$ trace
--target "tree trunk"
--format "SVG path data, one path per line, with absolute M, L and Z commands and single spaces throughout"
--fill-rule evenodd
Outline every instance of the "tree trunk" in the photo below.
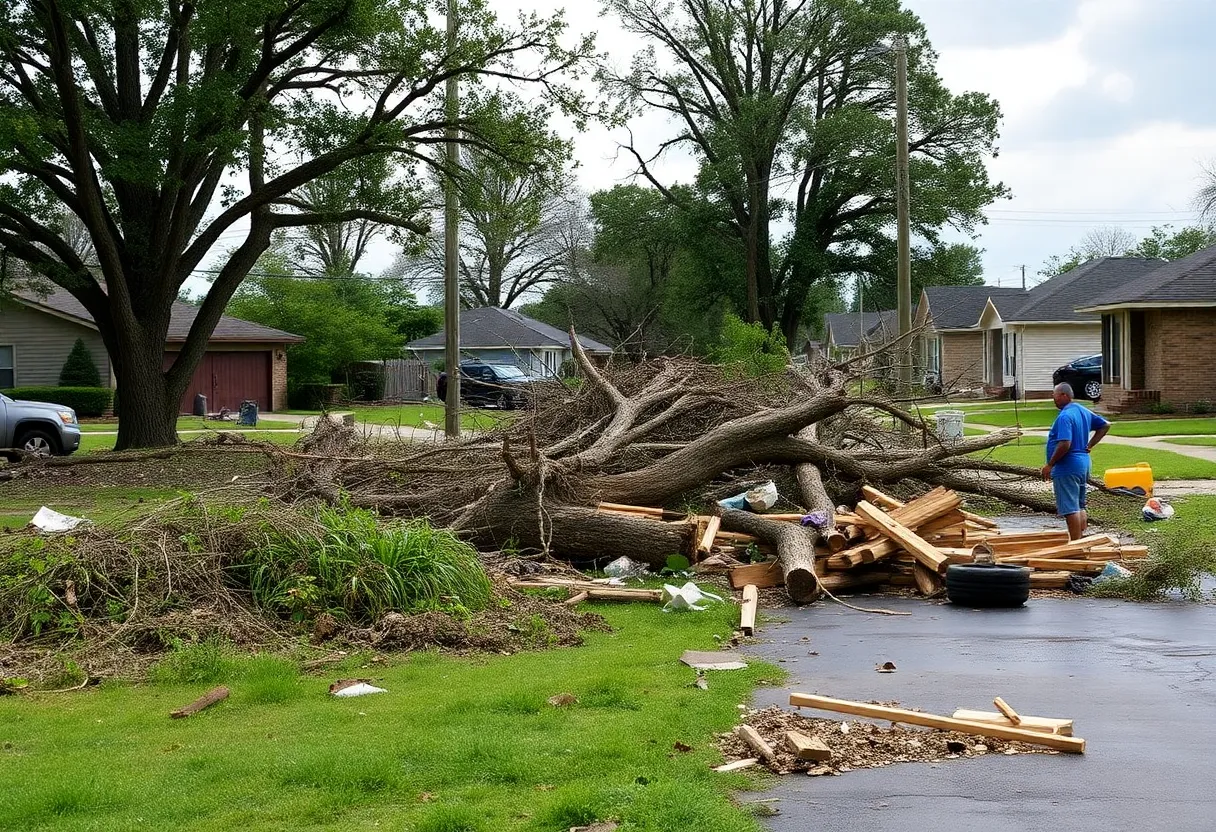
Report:
M 795 473 L 804 507 L 812 514 L 822 514 L 826 521 L 818 527 L 821 537 L 833 552 L 843 550 L 847 544 L 844 534 L 837 530 L 835 522 L 835 506 L 823 483 L 821 473 L 816 465 L 808 463 L 795 466 Z M 817 425 L 811 424 L 798 433 L 798 438 L 812 442 L 817 441 Z
M 165 447 L 178 443 L 176 423 L 180 408 L 181 391 L 170 388 L 164 369 L 164 340 L 157 342 L 129 334 L 118 338 L 119 350 L 110 350 L 117 387 L 116 391 L 119 426 L 115 450 Z
M 760 516 L 742 510 L 724 509 L 722 513 L 722 523 L 725 530 L 751 534 L 774 546 L 778 554 L 778 560 L 785 578 L 785 585 L 790 598 L 796 603 L 802 604 L 816 601 L 823 593 L 816 573 L 814 561 L 814 546 L 818 536 L 817 532 L 786 521 L 767 520 Z

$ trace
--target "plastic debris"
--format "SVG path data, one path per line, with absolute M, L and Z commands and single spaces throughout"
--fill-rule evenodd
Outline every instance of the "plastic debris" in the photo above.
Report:
M 50 533 L 56 533 L 68 531 L 91 522 L 84 518 L 69 516 L 42 506 L 30 521 L 30 525 L 43 532 Z
M 605 574 L 613 578 L 629 578 L 646 576 L 650 572 L 645 564 L 634 561 L 626 556 L 621 556 L 608 564 L 604 569 Z
M 778 499 L 778 492 L 774 481 L 769 481 L 761 485 L 742 493 L 734 495 L 719 501 L 719 505 L 725 508 L 758 512 L 767 511 L 775 505 Z
M 733 670 L 744 669 L 748 668 L 748 663 L 740 659 L 736 653 L 721 651 L 699 651 L 687 650 L 680 656 L 680 661 L 692 668 L 703 670 Z
M 1169 519 L 1174 516 L 1175 510 L 1170 504 L 1166 503 L 1160 499 L 1155 497 L 1148 500 L 1145 504 L 1142 510 L 1143 519 L 1147 521 L 1156 521 Z
M 365 680 L 339 680 L 330 686 L 330 692 L 332 696 L 347 698 L 387 692 L 387 690 L 370 684 Z
M 702 601 L 722 601 L 721 597 L 713 594 L 704 592 L 691 581 L 680 587 L 664 584 L 660 600 L 665 601 L 664 612 L 675 611 L 700 611 L 708 608 Z
M 804 527 L 824 528 L 829 523 L 829 516 L 824 512 L 811 512 L 801 518 L 800 524 Z
M 1114 562 L 1107 562 L 1101 573 L 1093 578 L 1092 584 L 1099 584 L 1112 579 L 1123 578 L 1130 577 L 1133 573 L 1124 567 Z

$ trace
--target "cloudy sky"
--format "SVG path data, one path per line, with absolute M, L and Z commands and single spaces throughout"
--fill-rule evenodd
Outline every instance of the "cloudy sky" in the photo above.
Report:
M 1116 224 L 1139 237 L 1158 224 L 1182 225 L 1194 219 L 1191 203 L 1199 182 L 1200 164 L 1216 159 L 1216 95 L 1210 91 L 1216 63 L 1210 35 L 1216 30 L 1216 3 L 1211 0 L 904 0 L 922 18 L 940 58 L 938 70 L 953 91 L 978 90 L 998 99 L 1004 113 L 998 157 L 991 161 L 990 174 L 1010 187 L 1013 199 L 994 205 L 976 243 L 984 250 L 985 278 L 990 284 L 1016 285 L 1023 264 L 1030 282 L 1048 256 L 1065 252 L 1091 228 Z M 594 191 L 629 179 L 633 166 L 616 152 L 623 134 L 597 130 L 577 138 L 578 171 L 583 187 Z M 621 32 L 611 19 L 600 19 L 592 2 L 570 12 L 570 3 L 544 2 L 527 6 L 566 6 L 573 29 L 598 32 L 598 46 L 624 63 L 638 43 Z M 634 125 L 636 135 L 659 137 L 670 129 L 658 118 Z M 693 164 L 674 160 L 668 174 L 689 177 Z
M 1141 237 L 1155 225 L 1184 225 L 1195 219 L 1191 200 L 1199 185 L 1200 165 L 1216 160 L 1216 96 L 1211 89 L 1216 73 L 1216 51 L 1210 48 L 1211 33 L 1216 31 L 1216 0 L 904 0 L 923 19 L 940 60 L 937 68 L 952 91 L 984 91 L 999 100 L 1004 114 L 998 156 L 990 162 L 990 174 L 1011 188 L 1012 198 L 993 206 L 975 244 L 984 249 L 985 278 L 991 285 L 1017 286 L 1023 264 L 1030 284 L 1048 256 L 1066 253 L 1089 229 L 1115 225 Z M 566 7 L 572 33 L 596 32 L 598 48 L 624 66 L 642 44 L 609 18 L 601 18 L 598 0 L 491 0 L 491 5 L 507 20 L 521 9 L 543 13 Z M 581 187 L 590 192 L 632 179 L 633 164 L 617 150 L 626 132 L 595 128 L 575 138 Z M 630 124 L 639 144 L 653 146 L 673 129 L 657 114 Z M 676 156 L 664 167 L 664 178 L 689 180 L 696 169 L 692 158 Z M 394 250 L 382 243 L 362 265 L 373 273 L 390 265 Z

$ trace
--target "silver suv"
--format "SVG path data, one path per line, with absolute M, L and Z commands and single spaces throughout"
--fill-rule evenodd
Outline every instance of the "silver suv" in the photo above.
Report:
M 24 453 L 42 456 L 71 454 L 80 447 L 81 435 L 75 410 L 64 406 L 50 403 L 15 400 L 0 393 L 0 454 L 12 461 L 18 461 Z

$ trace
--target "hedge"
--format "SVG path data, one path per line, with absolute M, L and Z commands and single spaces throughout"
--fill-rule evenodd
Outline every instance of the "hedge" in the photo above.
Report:
M 3 391 L 13 399 L 38 401 L 56 404 L 74 409 L 79 417 L 99 417 L 105 415 L 111 406 L 113 391 L 107 388 L 93 387 L 20 387 Z

